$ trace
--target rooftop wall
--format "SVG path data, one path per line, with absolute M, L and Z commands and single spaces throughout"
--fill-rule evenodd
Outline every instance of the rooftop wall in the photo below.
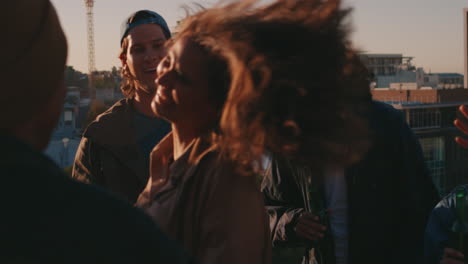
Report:
M 456 89 L 442 90 L 438 89 L 430 90 L 385 90 L 375 89 L 371 91 L 374 100 L 383 101 L 395 101 L 406 102 L 410 101 L 414 102 L 429 103 L 459 102 L 468 101 L 468 89 Z

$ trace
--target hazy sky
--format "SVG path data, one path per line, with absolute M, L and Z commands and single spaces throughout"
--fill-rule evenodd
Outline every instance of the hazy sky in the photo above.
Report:
M 423 68 L 428 72 L 454 72 L 463 73 L 464 66 L 463 51 L 463 8 L 468 8 L 468 0 L 343 0 L 348 5 L 355 8 L 351 19 L 354 30 L 353 39 L 355 46 L 364 51 L 372 53 L 401 53 L 405 56 L 413 56 L 415 65 Z M 123 20 L 132 12 L 142 9 L 152 9 L 165 17 L 170 27 L 174 27 L 178 19 L 185 17 L 181 5 L 193 3 L 193 0 L 96 0 L 94 11 L 96 66 L 98 70 L 108 70 L 113 66 L 120 63 L 117 57 L 119 50 L 120 26 Z M 81 71 L 87 71 L 87 58 L 86 9 L 83 0 L 51 0 L 56 7 L 69 42 L 69 53 L 68 64 Z M 216 1 L 212 0 L 194 1 L 207 6 Z

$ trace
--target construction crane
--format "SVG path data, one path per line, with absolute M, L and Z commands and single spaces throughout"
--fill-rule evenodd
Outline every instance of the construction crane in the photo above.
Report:
M 96 70 L 95 65 L 95 61 L 94 38 L 94 27 L 93 14 L 94 0 L 84 0 L 87 10 L 87 25 L 88 47 L 88 75 L 89 93 L 89 97 L 94 100 L 95 96 L 95 92 L 93 78 Z

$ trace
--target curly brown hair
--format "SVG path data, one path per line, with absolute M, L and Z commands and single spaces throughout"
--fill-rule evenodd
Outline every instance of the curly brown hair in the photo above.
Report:
M 224 106 L 220 123 L 221 131 L 217 139 L 221 150 L 234 160 L 248 167 L 254 160 L 258 160 L 266 150 L 309 164 L 337 163 L 345 165 L 358 160 L 369 147 L 369 135 L 367 121 L 358 114 L 367 108 L 371 101 L 368 74 L 348 40 L 349 30 L 345 20 L 351 9 L 341 8 L 341 0 L 278 0 L 266 6 L 260 6 L 257 0 L 248 0 L 204 10 L 185 20 L 179 31 L 181 35 L 188 35 L 202 43 L 211 51 L 227 62 L 230 72 L 230 89 Z
M 120 89 L 121 89 L 123 95 L 127 98 L 133 98 L 135 94 L 135 90 L 136 82 L 135 78 L 132 76 L 127 67 L 122 67 L 121 74 L 122 78 L 121 85 Z M 122 42 L 121 50 L 120 51 L 119 58 L 122 58 L 127 52 L 129 46 L 129 42 L 128 38 L 124 38 Z

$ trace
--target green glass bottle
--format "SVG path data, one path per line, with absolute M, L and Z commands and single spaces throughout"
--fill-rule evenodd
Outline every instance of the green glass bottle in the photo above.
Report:
M 449 247 L 453 248 L 461 252 L 466 256 L 468 252 L 468 223 L 466 217 L 466 191 L 464 187 L 457 187 L 455 191 L 456 199 L 455 197 L 456 218 L 452 226 L 451 230 L 452 232 L 449 239 Z

